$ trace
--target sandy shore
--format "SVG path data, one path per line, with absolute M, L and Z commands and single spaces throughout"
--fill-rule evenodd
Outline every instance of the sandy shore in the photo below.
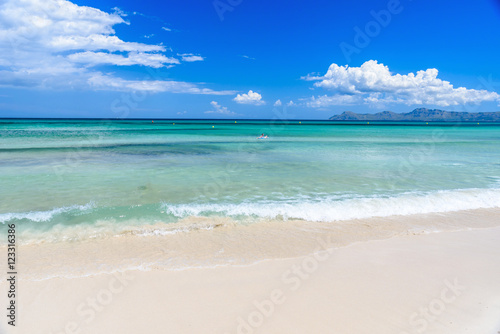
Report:
M 341 333 L 349 334 L 477 333 L 496 334 L 500 329 L 500 227 L 465 231 L 402 235 L 388 239 L 360 242 L 342 248 L 332 248 L 332 239 L 326 235 L 316 238 L 316 252 L 301 257 L 267 260 L 244 266 L 223 266 L 202 269 L 133 271 L 76 278 L 55 278 L 38 281 L 20 280 L 19 289 L 17 327 L 6 326 L 5 315 L 0 327 L 0 332 L 37 334 L 88 333 Z M 2 296 L 6 296 L 6 285 L 3 281 L 0 287 Z M 3 308 L 6 299 L 2 298 Z
M 450 231 L 467 230 L 473 228 L 484 228 L 500 226 L 500 209 L 481 209 L 440 214 L 440 213 L 384 217 L 332 222 L 282 221 L 262 221 L 245 225 L 239 224 L 228 218 L 191 217 L 178 223 L 146 225 L 119 234 L 90 238 L 84 234 L 83 238 L 61 242 L 42 242 L 34 244 L 21 244 L 25 239 L 22 233 L 17 237 L 20 244 L 18 252 L 23 280 L 37 280 L 55 277 L 77 277 L 107 273 L 118 270 L 123 271 L 141 269 L 180 269 L 206 267 L 221 265 L 246 265 L 269 259 L 281 259 L 298 257 L 313 253 L 318 247 L 318 240 L 331 240 L 331 247 L 338 248 L 360 242 L 385 239 L 401 236 Z M 49 239 L 51 231 L 39 236 L 40 241 Z M 0 246 L 0 254 L 6 253 L 6 249 Z

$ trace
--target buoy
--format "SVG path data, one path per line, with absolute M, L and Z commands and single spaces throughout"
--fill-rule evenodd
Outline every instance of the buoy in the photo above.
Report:
M 153 119 L 152 122 L 153 123 L 154 123 Z
M 172 124 L 175 125 L 175 123 Z
M 426 124 L 428 124 L 427 121 Z
M 479 125 L 479 123 L 476 124 Z
M 237 121 L 234 122 L 237 123 Z
M 300 120 L 299 123 L 300 124 L 301 124 Z
M 214 126 L 211 127 L 214 128 Z
M 366 123 L 369 124 L 369 122 Z

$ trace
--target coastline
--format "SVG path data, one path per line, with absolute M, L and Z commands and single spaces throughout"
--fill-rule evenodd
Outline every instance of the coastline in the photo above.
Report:
M 425 328 L 425 333 L 496 333 L 500 328 L 497 316 L 500 311 L 500 267 L 494 265 L 500 257 L 500 225 L 498 209 L 465 211 L 446 215 L 441 214 L 379 218 L 332 227 L 322 223 L 286 222 L 286 226 L 267 223 L 262 226 L 230 226 L 152 237 L 125 236 L 121 238 L 93 240 L 76 247 L 70 242 L 65 249 L 59 244 L 46 244 L 20 248 L 20 268 L 18 326 L 7 333 L 127 333 L 150 332 L 187 333 L 393 333 L 415 333 Z M 155 252 L 136 253 L 141 248 L 131 240 L 154 246 L 154 240 L 163 244 L 165 251 L 178 251 L 177 256 L 188 250 L 178 248 L 189 239 L 193 240 L 187 247 L 197 246 L 178 260 L 200 259 L 200 253 L 210 258 L 213 254 L 208 241 L 220 240 L 226 246 L 220 263 L 208 262 L 206 266 L 179 269 L 168 263 L 139 270 L 111 271 L 79 277 L 56 277 L 39 280 L 27 279 L 30 270 L 36 271 L 36 263 L 51 254 L 41 251 L 56 247 L 60 255 L 38 263 L 39 267 L 64 269 L 59 261 L 65 258 L 77 267 L 83 265 L 79 260 L 96 258 L 99 254 L 110 263 L 117 259 L 130 260 L 128 250 L 144 261 L 155 259 Z M 254 261 L 237 261 L 240 254 L 256 255 Z M 402 222 L 407 222 L 397 232 L 392 228 Z M 426 315 L 418 313 L 424 309 L 435 311 Z M 100 254 L 114 249 L 117 254 Z M 0 287 L 3 294 L 6 288 L 3 282 Z M 98 265 L 105 269 L 105 261 Z M 163 253 L 163 257 L 176 255 Z
M 265 260 L 294 258 L 315 252 L 318 247 L 318 240 L 328 240 L 329 247 L 339 248 L 361 242 L 391 238 L 401 236 L 465 230 L 500 226 L 500 209 L 479 209 L 452 212 L 369 218 L 330 222 L 315 222 L 299 220 L 262 220 L 247 224 L 238 223 L 227 217 L 189 217 L 177 223 L 159 223 L 152 225 L 143 225 L 137 230 L 133 229 L 116 234 L 98 236 L 81 240 L 73 240 L 20 245 L 18 252 L 25 269 L 22 278 L 28 280 L 42 280 L 55 277 L 75 278 L 128 270 L 179 270 L 193 268 L 206 268 L 231 265 L 248 265 Z M 41 240 L 48 240 L 48 236 L 40 236 Z M 5 246 L 1 246 L 0 250 L 6 251 Z

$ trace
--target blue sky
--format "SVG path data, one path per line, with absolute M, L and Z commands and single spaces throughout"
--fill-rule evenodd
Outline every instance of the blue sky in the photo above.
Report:
M 406 112 L 418 107 L 463 111 L 500 111 L 500 38 L 500 1 L 480 0 L 473 2 L 407 0 L 373 1 L 299 1 L 221 0 L 112 1 L 82 0 L 68 1 L 46 0 L 3 0 L 0 4 L 0 117 L 113 117 L 152 118 L 276 118 L 324 119 L 347 110 L 370 113 L 385 110 Z

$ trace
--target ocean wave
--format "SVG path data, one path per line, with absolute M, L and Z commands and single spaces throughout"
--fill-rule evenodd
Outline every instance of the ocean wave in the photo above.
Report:
M 62 214 L 76 216 L 93 212 L 98 221 L 113 219 L 123 220 L 134 219 L 138 222 L 145 219 L 151 223 L 155 221 L 174 222 L 180 219 L 190 217 L 209 217 L 220 216 L 238 219 L 252 218 L 275 219 L 283 220 L 296 219 L 311 221 L 336 221 L 377 217 L 447 212 L 487 208 L 495 208 L 500 207 L 500 187 L 489 189 L 471 189 L 445 190 L 422 193 L 413 192 L 396 195 L 381 195 L 363 196 L 352 194 L 348 194 L 344 196 L 323 194 L 316 196 L 303 196 L 299 194 L 292 198 L 266 199 L 257 197 L 238 203 L 230 202 L 208 203 L 183 203 L 179 204 L 167 203 L 155 204 L 145 211 L 135 212 L 135 206 L 127 207 L 99 207 L 93 202 L 82 205 L 74 205 L 55 208 L 45 211 L 14 212 L 0 214 L 0 223 L 4 223 L 18 220 L 27 220 L 33 222 L 50 222 Z M 85 221 L 90 226 L 97 227 L 96 221 Z M 121 215 L 126 208 L 127 214 Z M 146 211 L 148 217 L 144 216 Z
M 72 212 L 85 212 L 90 210 L 96 207 L 95 203 L 91 202 L 84 205 L 75 205 L 56 208 L 51 210 L 43 211 L 35 211 L 12 213 L 6 213 L 0 214 L 0 223 L 4 223 L 9 222 L 15 220 L 21 220 L 26 219 L 33 222 L 44 222 L 49 221 L 55 216 L 63 213 Z
M 50 210 L 0 214 L 0 223 L 15 221 L 41 222 L 45 224 L 26 224 L 19 232 L 19 237 L 23 244 L 46 242 L 73 241 L 124 236 L 163 236 L 194 231 L 211 230 L 216 228 L 256 222 L 263 220 L 300 220 L 322 222 L 349 221 L 347 220 L 406 215 L 440 213 L 479 209 L 500 208 L 500 188 L 490 189 L 468 189 L 439 191 L 423 193 L 406 193 L 392 196 L 386 195 L 361 196 L 353 194 L 346 196 L 333 195 L 303 196 L 298 195 L 292 198 L 269 199 L 257 198 L 238 203 L 188 203 L 178 204 L 166 203 L 150 205 L 145 209 L 141 206 L 126 207 L 100 208 L 93 202 L 83 205 L 66 206 Z M 76 223 L 66 224 L 67 219 L 76 216 L 85 215 L 91 212 L 92 216 L 84 217 Z
M 465 189 L 459 190 L 438 191 L 429 193 L 408 193 L 391 197 L 369 197 L 345 199 L 341 200 L 328 198 L 320 201 L 275 202 L 269 201 L 265 202 L 210 204 L 175 204 L 163 203 L 163 210 L 167 213 L 179 218 L 191 216 L 202 216 L 219 215 L 233 217 L 255 217 L 271 219 L 298 219 L 310 221 L 320 221 L 324 222 L 390 216 L 448 212 L 475 209 L 500 207 L 500 189 Z

